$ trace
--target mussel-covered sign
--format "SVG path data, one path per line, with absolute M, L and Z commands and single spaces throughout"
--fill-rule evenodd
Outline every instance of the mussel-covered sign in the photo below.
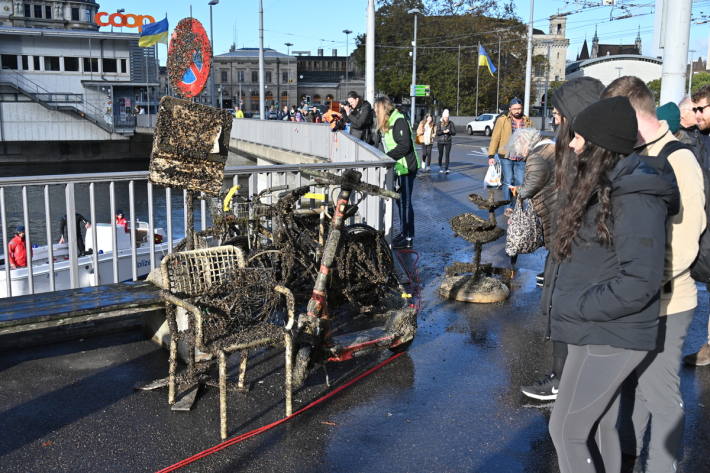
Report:
M 232 123 L 232 117 L 229 112 L 165 95 L 160 102 L 151 155 L 149 179 L 153 184 L 202 192 L 213 195 L 218 195 L 222 188 Z

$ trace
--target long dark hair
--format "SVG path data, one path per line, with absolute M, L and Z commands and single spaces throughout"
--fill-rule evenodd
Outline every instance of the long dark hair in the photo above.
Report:
M 571 126 L 571 120 L 560 113 L 560 123 L 557 129 L 555 144 L 555 162 L 554 173 L 556 186 L 559 190 L 564 184 L 565 178 L 571 174 L 570 169 L 570 162 L 574 156 L 574 151 L 568 146 L 574 137 L 574 132 Z
M 579 155 L 572 154 L 566 157 L 569 162 L 569 175 L 562 179 L 562 186 L 560 192 L 558 223 L 552 247 L 552 254 L 559 262 L 571 256 L 572 241 L 576 238 L 586 214 L 590 200 L 595 193 L 600 204 L 595 220 L 598 238 L 602 245 L 609 246 L 614 242 L 610 228 L 612 222 L 611 185 L 608 174 L 618 163 L 622 156 L 587 141 L 583 150 Z

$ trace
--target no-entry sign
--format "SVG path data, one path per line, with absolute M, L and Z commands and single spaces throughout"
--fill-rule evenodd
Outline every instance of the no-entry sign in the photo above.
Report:
M 169 46 L 167 67 L 169 80 L 174 90 L 182 97 L 189 98 L 197 96 L 203 89 L 208 79 L 211 67 L 212 53 L 210 42 L 204 28 L 200 22 L 193 18 L 185 18 L 179 22 L 172 34 Z

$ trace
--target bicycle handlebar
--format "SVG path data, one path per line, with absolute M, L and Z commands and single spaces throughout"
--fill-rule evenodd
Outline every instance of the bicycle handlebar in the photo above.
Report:
M 346 184 L 354 190 L 362 191 L 368 194 L 394 199 L 400 199 L 400 194 L 368 183 L 360 182 L 354 182 L 350 180 L 346 182 L 343 177 L 335 174 L 323 171 L 316 171 L 305 169 L 301 169 L 300 172 L 305 175 L 313 178 L 318 182 L 322 184 L 339 185 Z

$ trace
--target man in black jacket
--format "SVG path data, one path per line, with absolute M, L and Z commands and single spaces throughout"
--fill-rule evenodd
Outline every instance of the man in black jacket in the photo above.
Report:
M 369 144 L 373 144 L 374 140 L 372 135 L 373 115 L 371 104 L 358 95 L 355 91 L 351 91 L 348 95 L 347 102 L 344 106 L 345 112 L 345 121 L 350 123 L 350 134 L 354 137 L 363 141 Z

